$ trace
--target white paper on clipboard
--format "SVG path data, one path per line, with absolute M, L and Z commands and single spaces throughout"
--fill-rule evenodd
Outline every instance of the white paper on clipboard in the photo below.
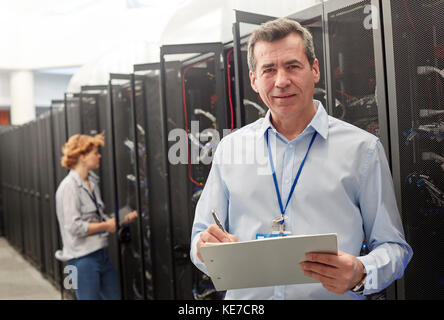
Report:
M 319 281 L 304 275 L 298 263 L 305 261 L 305 255 L 309 252 L 317 252 L 337 254 L 337 233 L 326 234 L 279 237 L 232 243 L 207 243 L 200 248 L 200 252 L 215 287 L 218 291 L 233 289 L 309 283 L 315 283 Z

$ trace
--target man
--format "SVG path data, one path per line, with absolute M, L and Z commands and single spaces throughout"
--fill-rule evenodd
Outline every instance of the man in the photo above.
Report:
M 314 86 L 320 77 L 318 61 L 315 57 L 312 38 L 309 32 L 298 23 L 287 19 L 278 19 L 263 25 L 250 36 L 248 58 L 252 88 L 258 93 L 269 109 L 265 117 L 225 137 L 216 150 L 211 171 L 196 210 L 192 233 L 191 256 L 193 262 L 202 272 L 207 272 L 198 249 L 206 242 L 252 241 L 260 234 L 270 234 L 273 228 L 296 235 L 305 234 L 338 233 L 338 255 L 309 253 L 300 267 L 306 275 L 319 281 L 319 283 L 233 290 L 227 292 L 226 299 L 358 299 L 382 290 L 401 276 L 412 255 L 412 250 L 405 240 L 394 194 L 393 185 L 384 150 L 378 138 L 358 128 L 329 116 L 320 102 L 313 99 Z M 257 151 L 255 161 L 232 161 L 233 153 L 237 160 L 246 153 L 252 144 L 265 153 L 262 157 Z M 217 212 L 228 233 L 224 233 L 212 220 L 211 210 Z M 361 247 L 365 239 L 371 252 L 367 255 L 359 257 Z

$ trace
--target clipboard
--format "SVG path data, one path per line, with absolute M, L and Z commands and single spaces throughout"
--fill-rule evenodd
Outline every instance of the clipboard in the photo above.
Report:
M 200 252 L 216 290 L 221 291 L 225 290 L 282 285 L 316 283 L 320 282 L 312 278 L 305 276 L 298 263 L 305 261 L 305 254 L 309 252 L 317 252 L 337 254 L 337 233 L 329 234 L 288 236 L 233 243 L 207 243 L 200 247 Z

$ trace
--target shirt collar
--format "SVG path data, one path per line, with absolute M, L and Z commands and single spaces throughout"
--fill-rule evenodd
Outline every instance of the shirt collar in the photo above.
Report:
M 315 108 L 318 110 L 315 115 L 302 134 L 310 128 L 318 132 L 319 135 L 326 139 L 327 139 L 328 135 L 328 115 L 326 111 L 321 102 L 317 100 L 313 100 Z M 271 128 L 276 131 L 270 120 L 271 115 L 270 110 L 268 110 L 263 120 L 259 133 L 263 136 L 268 129 Z
M 82 180 L 80 176 L 76 170 L 72 169 L 71 171 L 70 169 L 69 175 L 71 175 L 74 179 L 78 186 L 79 187 L 87 187 L 83 180 Z M 94 190 L 96 182 L 94 176 L 96 176 L 95 173 L 92 177 L 91 172 L 88 175 L 88 180 L 90 184 L 91 188 L 91 190 Z

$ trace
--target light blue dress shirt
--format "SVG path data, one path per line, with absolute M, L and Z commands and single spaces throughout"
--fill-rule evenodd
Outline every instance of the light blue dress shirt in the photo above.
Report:
M 286 201 L 296 174 L 314 132 L 318 133 L 304 166 L 285 215 L 285 230 L 295 235 L 330 233 L 338 233 L 338 249 L 358 257 L 365 267 L 367 274 L 363 295 L 381 291 L 402 275 L 413 254 L 411 247 L 406 243 L 402 225 L 396 202 L 391 174 L 383 148 L 378 138 L 352 125 L 329 116 L 320 102 L 314 100 L 317 113 L 303 132 L 294 141 L 289 141 L 275 130 L 270 121 L 270 112 L 263 118 L 234 132 L 221 140 L 214 155 L 212 168 L 196 209 L 191 238 L 191 259 L 200 270 L 208 274 L 205 265 L 198 259 L 196 246 L 200 233 L 214 223 L 211 212 L 214 208 L 228 232 L 237 236 L 240 242 L 255 239 L 257 233 L 272 233 L 272 220 L 281 215 L 271 172 L 264 134 L 269 130 L 269 139 L 279 187 L 283 204 Z M 329 292 L 319 283 L 232 290 L 227 290 L 226 299 L 361 299 L 364 297 L 350 291 L 342 295 Z M 365 256 L 359 257 L 364 237 L 371 252 Z

